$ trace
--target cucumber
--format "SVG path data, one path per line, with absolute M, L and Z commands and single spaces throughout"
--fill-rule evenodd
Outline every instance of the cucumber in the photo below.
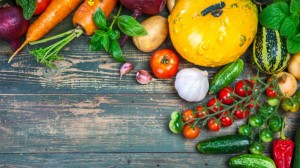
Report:
M 248 154 L 241 154 L 243 155 L 234 156 L 230 158 L 229 163 L 230 167 L 233 168 L 276 168 L 276 166 L 273 160 L 269 157 L 264 155 Z
M 293 165 L 294 168 L 299 168 L 300 166 L 300 129 L 296 131 L 295 139 L 294 143 L 295 142 L 294 158 Z
M 215 74 L 210 84 L 209 89 L 209 94 L 213 94 L 218 92 L 218 91 L 232 83 L 241 73 L 244 67 L 244 63 L 242 59 L 237 59 L 237 60 L 231 63 L 226 65 L 219 71 Z
M 247 136 L 238 134 L 236 135 L 229 135 L 223 136 L 201 141 L 198 143 L 197 148 L 198 152 L 204 154 L 210 154 L 229 153 L 235 153 L 240 152 L 247 149 L 250 145 L 250 138 Z

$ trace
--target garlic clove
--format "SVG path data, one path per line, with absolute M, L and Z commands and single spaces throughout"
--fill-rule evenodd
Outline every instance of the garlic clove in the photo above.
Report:
M 120 79 L 121 81 L 122 76 L 130 72 L 134 67 L 135 66 L 131 63 L 129 62 L 127 62 L 123 64 L 120 69 Z
M 144 70 L 139 70 L 136 75 L 136 80 L 141 84 L 146 84 L 150 83 L 153 79 L 151 75 L 150 75 L 148 71 Z

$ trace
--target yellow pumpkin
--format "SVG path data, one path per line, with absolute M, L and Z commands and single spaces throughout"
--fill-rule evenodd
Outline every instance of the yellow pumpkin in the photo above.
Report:
M 188 61 L 200 66 L 211 67 L 215 67 L 224 65 L 234 61 L 240 57 L 247 49 L 252 42 L 257 32 L 258 20 L 257 6 L 250 0 L 222 0 L 222 2 L 219 0 L 177 0 L 175 5 L 168 19 L 170 37 L 173 45 L 179 54 Z M 223 4 L 223 8 L 219 5 Z

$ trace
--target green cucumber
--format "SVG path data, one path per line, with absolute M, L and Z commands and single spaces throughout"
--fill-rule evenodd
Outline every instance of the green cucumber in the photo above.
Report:
M 214 76 L 210 84 L 209 89 L 209 93 L 212 94 L 216 93 L 222 89 L 223 88 L 231 84 L 241 73 L 244 67 L 244 63 L 242 59 L 237 59 L 237 60 L 231 63 L 226 65 L 219 71 Z
M 300 129 L 296 131 L 295 139 L 294 143 L 295 142 L 294 158 L 293 165 L 294 168 L 299 168 L 300 166 Z
M 198 152 L 204 154 L 210 154 L 229 153 L 235 153 L 240 152 L 247 149 L 250 145 L 250 138 L 247 136 L 238 134 L 236 135 L 229 135 L 218 137 L 213 138 L 211 139 L 200 141 L 197 146 Z
M 248 154 L 241 154 L 243 155 L 234 156 L 230 158 L 229 163 L 230 167 L 233 168 L 276 168 L 276 166 L 273 160 L 269 157 L 264 155 Z

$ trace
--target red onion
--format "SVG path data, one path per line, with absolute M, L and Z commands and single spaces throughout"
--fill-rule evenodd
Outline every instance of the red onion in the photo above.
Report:
M 26 33 L 29 26 L 29 20 L 24 19 L 21 8 L 15 6 L 11 6 L 5 5 L 7 6 L 0 7 L 0 39 L 6 41 L 12 45 L 13 50 L 16 50 L 21 44 L 21 37 Z

